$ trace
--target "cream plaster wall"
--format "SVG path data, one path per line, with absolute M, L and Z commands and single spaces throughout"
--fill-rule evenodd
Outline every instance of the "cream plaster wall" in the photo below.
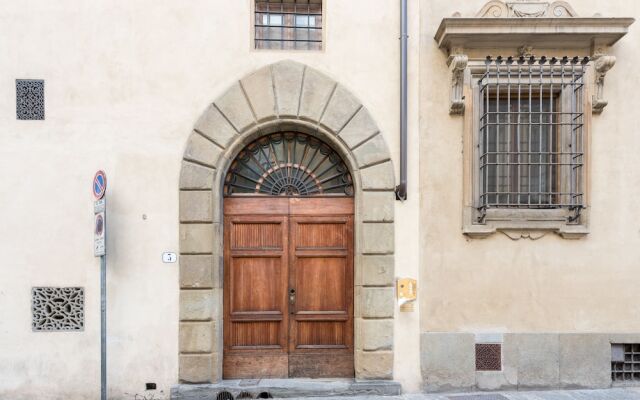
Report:
M 640 141 L 638 134 L 637 109 L 640 104 L 640 75 L 636 72 L 640 58 L 640 27 L 637 23 L 631 27 L 629 34 L 614 46 L 611 54 L 617 56 L 617 64 L 606 77 L 605 97 L 610 103 L 601 116 L 593 116 L 591 167 L 591 203 L 590 234 L 584 239 L 572 241 L 550 234 L 536 241 L 525 239 L 514 241 L 499 233 L 487 239 L 467 239 L 462 234 L 462 117 L 448 115 L 450 77 L 446 64 L 446 56 L 437 47 L 433 37 L 442 18 L 458 11 L 463 16 L 473 16 L 485 4 L 484 0 L 456 2 L 422 0 L 421 4 L 420 133 L 421 230 L 420 234 L 421 332 L 640 332 L 640 305 L 638 301 L 640 241 L 640 209 L 636 206 L 640 195 L 640 174 L 637 164 Z M 624 0 L 599 1 L 583 0 L 570 2 L 580 16 L 591 16 L 596 13 L 614 17 L 640 17 L 640 2 Z
M 158 383 L 157 399 L 167 395 L 178 376 L 178 264 L 162 264 L 161 251 L 178 251 L 178 178 L 184 146 L 197 118 L 231 83 L 264 65 L 291 58 L 324 72 L 353 92 L 368 108 L 381 129 L 398 167 L 399 7 L 397 2 L 381 0 L 326 0 L 326 49 L 321 52 L 252 51 L 250 44 L 250 1 L 207 0 L 59 1 L 30 0 L 21 2 L 4 2 L 0 7 L 0 178 L 0 252 L 3 256 L 0 271 L 0 398 L 23 399 L 95 398 L 99 391 L 99 263 L 92 255 L 92 203 L 89 186 L 95 170 L 104 167 L 109 177 L 108 252 L 108 329 L 110 397 L 127 399 L 143 392 L 145 381 Z M 396 203 L 396 274 L 417 277 L 418 273 L 418 79 L 418 1 L 411 3 L 410 198 L 404 204 Z M 30 292 L 32 286 L 84 286 L 86 295 L 86 331 L 78 333 L 31 333 Z M 419 388 L 419 313 L 397 315 L 395 342 L 395 377 L 408 391 Z M 46 121 L 17 121 L 15 117 L 15 78 L 45 79 Z

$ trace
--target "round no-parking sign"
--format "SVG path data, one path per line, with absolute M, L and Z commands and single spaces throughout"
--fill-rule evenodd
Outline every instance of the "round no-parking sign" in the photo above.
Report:
M 105 172 L 100 169 L 95 175 L 93 181 L 93 194 L 97 201 L 103 198 L 105 194 L 107 185 L 107 178 Z

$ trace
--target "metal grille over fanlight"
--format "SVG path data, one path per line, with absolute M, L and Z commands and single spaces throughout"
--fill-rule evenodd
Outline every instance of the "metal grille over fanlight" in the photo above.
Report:
M 238 195 L 298 196 L 353 196 L 353 184 L 351 174 L 340 156 L 327 144 L 307 134 L 288 132 L 272 134 L 258 139 L 248 145 L 240 152 L 231 165 L 225 179 L 224 192 L 225 196 Z

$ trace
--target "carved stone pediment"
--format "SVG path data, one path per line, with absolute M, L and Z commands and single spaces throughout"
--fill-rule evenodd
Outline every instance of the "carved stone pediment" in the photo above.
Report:
M 491 0 L 484 6 L 476 16 L 480 18 L 556 18 L 577 17 L 578 15 L 568 3 L 564 1 L 547 2 L 538 0 L 521 0 L 511 1 Z
M 585 48 L 591 48 L 590 56 L 595 73 L 595 91 L 592 104 L 593 113 L 598 114 L 608 105 L 604 97 L 604 86 L 605 76 L 615 63 L 615 57 L 608 55 L 606 51 L 628 32 L 629 26 L 635 22 L 633 18 L 603 17 L 598 14 L 592 17 L 579 17 L 570 4 L 562 0 L 489 0 L 474 17 L 467 17 L 455 12 L 453 17 L 443 18 L 434 38 L 439 48 L 447 53 L 452 76 L 450 114 L 461 116 L 464 112 L 464 101 L 462 91 L 464 72 L 468 62 L 470 50 L 487 49 L 504 49 L 512 53 L 514 48 L 518 50 L 519 55 L 529 57 L 533 54 L 534 48 L 549 49 L 574 49 L 582 57 Z

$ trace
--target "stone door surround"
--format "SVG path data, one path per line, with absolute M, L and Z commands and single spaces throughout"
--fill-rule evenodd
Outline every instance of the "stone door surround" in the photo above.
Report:
M 355 371 L 357 379 L 393 379 L 394 256 L 394 200 L 395 174 L 386 142 L 368 111 L 352 93 L 329 77 L 307 66 L 291 61 L 283 61 L 262 68 L 233 84 L 227 91 L 211 104 L 197 122 L 184 150 L 179 187 L 180 220 L 179 379 L 185 383 L 207 383 L 220 381 L 222 376 L 223 322 L 223 283 L 222 185 L 229 164 L 245 145 L 260 136 L 281 131 L 296 131 L 313 135 L 331 145 L 344 159 L 351 171 L 354 182 L 356 209 L 355 213 L 354 308 Z

